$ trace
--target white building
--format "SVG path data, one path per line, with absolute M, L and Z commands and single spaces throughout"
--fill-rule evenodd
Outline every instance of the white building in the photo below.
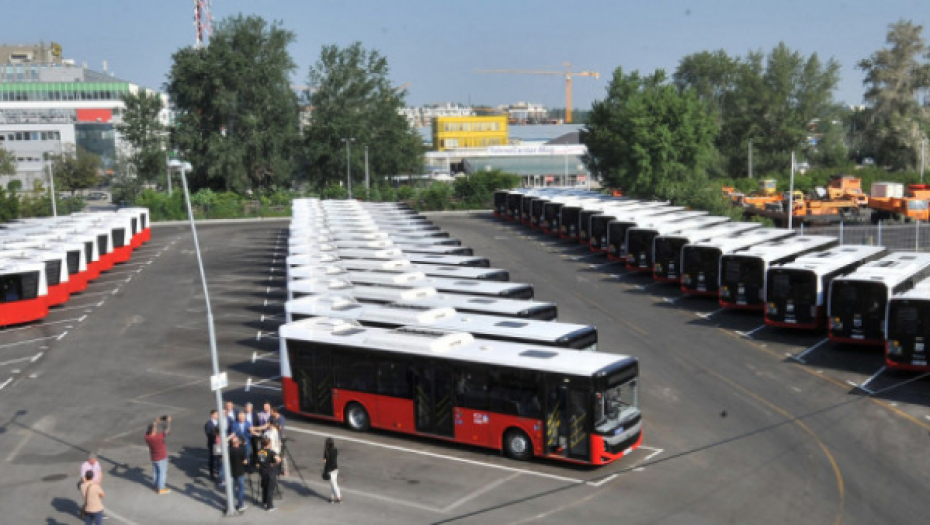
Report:
M 37 181 L 44 183 L 47 179 L 45 155 L 73 152 L 79 147 L 101 156 L 105 167 L 110 166 L 123 146 L 114 127 L 120 123 L 124 105 L 120 97 L 127 93 L 136 93 L 144 87 L 117 78 L 105 70 L 100 73 L 61 58 L 60 46 L 39 44 L 32 46 L 0 46 L 0 146 L 14 154 L 17 170 L 16 175 L 0 177 L 0 184 L 6 187 L 13 178 L 21 180 L 24 190 L 31 190 Z M 170 112 L 166 108 L 159 117 L 163 124 L 170 123 Z M 159 94 L 168 108 L 167 95 Z
M 430 125 L 432 119 L 436 117 L 459 116 L 472 116 L 476 114 L 473 108 L 451 103 L 428 105 L 420 107 L 409 107 L 400 109 L 400 113 L 405 116 L 412 127 L 418 128 Z

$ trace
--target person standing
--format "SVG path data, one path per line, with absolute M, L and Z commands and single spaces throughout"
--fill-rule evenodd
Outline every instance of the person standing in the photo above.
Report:
M 251 446 L 252 426 L 250 421 L 248 420 L 245 412 L 239 412 L 238 416 L 238 420 L 232 427 L 232 433 L 236 435 L 245 447 L 247 456 L 251 461 L 252 451 Z
M 81 483 L 83 483 L 87 472 L 90 471 L 93 473 L 93 480 L 96 484 L 101 485 L 103 476 L 102 469 L 95 453 L 90 453 L 87 460 L 83 462 L 80 468 L 80 477 Z
M 238 419 L 238 412 L 235 408 L 234 402 L 230 401 L 226 401 L 224 408 L 224 415 L 226 419 L 228 424 L 227 429 L 232 428 L 232 427 Z
M 338 462 L 337 464 L 338 451 L 335 446 L 333 438 L 327 438 L 325 442 L 324 455 L 324 473 L 328 474 L 331 487 L 331 492 L 330 503 L 341 503 L 341 493 L 337 482 L 338 472 Z
M 245 485 L 246 467 L 248 460 L 245 449 L 235 434 L 230 439 L 230 446 L 229 451 L 231 475 L 235 484 L 237 501 L 236 510 L 242 512 L 248 507 L 244 503 Z
M 93 482 L 93 471 L 86 471 L 84 481 L 81 485 L 80 489 L 84 499 L 83 506 L 83 516 L 85 525 L 102 525 L 104 508 L 102 502 L 102 498 L 106 495 L 98 483 Z
M 261 479 L 262 499 L 263 504 L 266 510 L 270 512 L 277 510 L 274 506 L 273 499 L 274 490 L 276 482 L 276 471 L 281 458 L 270 448 L 270 440 L 267 438 L 262 438 L 262 449 L 257 452 L 257 461 Z
M 149 424 L 145 439 L 148 446 L 153 467 L 153 480 L 156 492 L 160 495 L 167 494 L 171 492 L 166 486 L 166 479 L 168 463 L 167 458 L 167 452 L 165 438 L 170 434 L 171 422 L 171 416 L 163 416 Z M 159 433 L 159 421 L 165 422 L 165 429 Z
M 269 439 L 271 448 L 279 457 L 281 461 L 280 466 L 280 474 L 284 476 L 288 476 L 287 469 L 287 465 L 286 460 L 282 451 L 282 441 L 280 437 L 280 431 L 276 419 L 272 418 L 267 425 L 263 435 Z
M 217 451 L 219 444 L 220 426 L 218 411 L 214 409 L 210 411 L 210 417 L 204 426 L 208 459 L 208 470 L 211 480 L 216 480 L 217 465 L 221 463 L 221 458 Z

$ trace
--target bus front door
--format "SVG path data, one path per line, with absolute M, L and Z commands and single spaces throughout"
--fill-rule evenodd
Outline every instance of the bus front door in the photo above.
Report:
M 412 367 L 414 378 L 414 409 L 416 417 L 416 428 L 417 432 L 450 437 L 454 437 L 454 419 L 453 415 L 454 401 L 454 381 L 451 368 L 443 367 Z
M 587 426 L 588 410 L 586 402 L 587 394 L 584 390 L 571 388 L 566 385 L 549 385 L 547 393 L 546 420 L 546 454 L 581 460 L 589 460 L 589 434 Z
M 331 351 L 326 348 L 311 352 L 296 352 L 290 355 L 293 365 L 293 369 L 299 392 L 299 406 L 301 412 L 326 416 L 333 416 L 334 412 L 332 391 L 333 387 L 332 362 Z

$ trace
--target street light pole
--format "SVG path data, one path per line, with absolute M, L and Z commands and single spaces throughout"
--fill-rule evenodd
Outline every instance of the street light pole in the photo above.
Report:
M 346 156 L 347 184 L 348 198 L 352 200 L 352 186 L 351 177 L 350 156 L 350 152 L 351 148 L 350 144 L 356 139 L 350 137 L 348 138 L 342 138 L 342 140 L 346 145 Z
M 792 150 L 791 157 L 790 186 L 789 189 L 788 216 L 788 228 L 789 230 L 793 229 L 793 193 L 795 173 L 795 152 Z
M 205 298 L 208 330 L 212 368 L 214 377 L 219 377 L 219 367 L 213 317 L 209 296 L 207 282 L 200 249 L 186 176 L 185 172 L 191 169 L 190 164 L 176 159 L 169 163 L 169 168 L 179 168 L 182 186 L 184 192 L 189 219 Z M 214 389 L 216 406 L 221 418 L 219 427 L 220 431 L 224 483 L 227 501 L 226 516 L 236 516 L 237 514 L 234 503 L 227 436 L 226 420 L 222 416 L 223 411 L 222 387 Z
M 169 197 L 172 195 L 172 188 L 171 171 L 169 154 L 167 149 L 165 153 L 166 161 L 166 165 L 167 187 L 167 193 Z
M 925 150 L 926 142 L 926 138 L 922 138 L 921 143 L 920 167 L 920 182 L 922 183 L 924 178 L 924 174 L 926 161 Z
M 753 177 L 753 139 L 749 137 L 748 150 L 748 170 L 749 178 L 752 179 Z
M 366 143 L 365 148 L 365 178 L 366 188 L 369 192 L 368 198 L 370 199 L 370 179 L 369 175 L 368 152 L 368 146 Z

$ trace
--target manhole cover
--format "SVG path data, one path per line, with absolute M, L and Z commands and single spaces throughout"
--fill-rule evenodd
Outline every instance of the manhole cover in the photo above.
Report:
M 420 483 L 419 480 L 407 480 L 407 483 L 410 484 L 418 484 Z
M 52 475 L 46 476 L 40 479 L 43 482 L 55 482 L 63 480 L 69 476 L 66 474 L 54 474 Z

